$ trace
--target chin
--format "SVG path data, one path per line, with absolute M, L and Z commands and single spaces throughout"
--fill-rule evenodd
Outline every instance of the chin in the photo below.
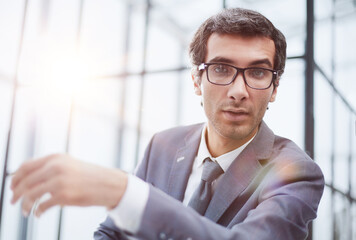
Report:
M 220 134 L 227 138 L 233 139 L 236 140 L 240 140 L 246 138 L 252 131 L 248 126 L 240 125 L 239 126 L 233 125 L 229 124 L 231 125 L 221 126 L 220 130 Z

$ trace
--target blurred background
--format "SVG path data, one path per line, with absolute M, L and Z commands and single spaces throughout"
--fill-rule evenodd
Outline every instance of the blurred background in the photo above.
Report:
M 142 156 L 147 143 L 155 132 L 171 127 L 205 121 L 199 98 L 194 94 L 187 48 L 196 29 L 208 17 L 227 7 L 243 7 L 259 11 L 271 20 L 286 36 L 288 45 L 286 69 L 281 81 L 276 101 L 266 113 L 265 120 L 275 133 L 290 138 L 311 155 L 323 170 L 326 182 L 324 194 L 319 207 L 318 217 L 313 223 L 310 239 L 356 239 L 356 110 L 356 0 L 351 0 L 225 0 L 4 0 L 0 0 L 0 179 L 1 183 L 0 222 L 0 240 L 56 240 L 91 239 L 96 228 L 106 218 L 106 210 L 99 207 L 81 208 L 77 207 L 53 208 L 38 218 L 22 218 L 20 204 L 11 205 L 10 176 L 24 161 L 49 154 L 66 152 L 82 160 L 110 167 L 118 167 L 131 173 Z

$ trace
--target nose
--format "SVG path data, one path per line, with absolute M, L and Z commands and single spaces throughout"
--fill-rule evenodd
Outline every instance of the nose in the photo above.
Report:
M 247 87 L 243 78 L 243 74 L 240 72 L 239 72 L 234 81 L 229 85 L 228 86 L 228 97 L 233 100 L 238 101 L 242 100 L 248 97 L 248 90 L 247 92 L 248 85 Z

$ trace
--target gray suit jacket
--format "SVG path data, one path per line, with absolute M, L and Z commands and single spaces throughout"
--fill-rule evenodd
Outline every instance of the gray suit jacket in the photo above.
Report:
M 191 126 L 174 128 L 157 134 L 153 137 L 146 150 L 144 158 L 137 170 L 137 176 L 151 184 L 150 188 L 149 197 L 138 233 L 134 237 L 141 239 L 196 239 L 200 240 L 241 239 L 272 240 L 305 239 L 308 233 L 308 223 L 316 217 L 317 208 L 324 188 L 324 180 L 320 168 L 295 144 L 291 141 L 277 136 L 262 122 L 259 131 L 253 140 L 234 161 L 229 168 L 219 180 L 212 199 L 204 217 L 198 214 L 190 208 L 182 205 L 184 194 L 193 163 L 198 150 L 203 125 L 199 124 Z M 126 234 L 115 226 L 109 217 L 94 234 L 95 239 L 126 239 Z

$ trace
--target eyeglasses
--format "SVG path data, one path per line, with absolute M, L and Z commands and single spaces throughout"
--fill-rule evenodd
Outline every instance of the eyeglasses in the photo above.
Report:
M 232 83 L 237 77 L 239 72 L 242 72 L 242 74 L 245 84 L 251 88 L 261 90 L 269 88 L 278 76 L 278 71 L 270 69 L 258 67 L 239 68 L 228 64 L 220 63 L 203 63 L 199 65 L 198 70 L 206 70 L 207 76 L 207 80 L 211 83 L 217 85 L 228 85 Z

